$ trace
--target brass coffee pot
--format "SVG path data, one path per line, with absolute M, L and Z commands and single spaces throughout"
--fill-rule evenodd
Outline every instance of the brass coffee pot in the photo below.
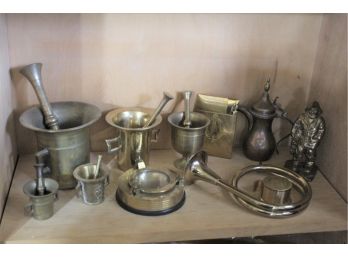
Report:
M 243 151 L 246 157 L 252 160 L 260 162 L 266 161 L 270 159 L 276 148 L 276 141 L 273 134 L 272 129 L 272 123 L 274 118 L 283 118 L 292 123 L 292 121 L 287 118 L 287 113 L 276 103 L 278 96 L 272 102 L 269 95 L 270 83 L 270 79 L 268 79 L 264 87 L 264 91 L 261 99 L 257 102 L 250 108 L 239 106 L 237 110 L 245 115 L 248 120 L 249 130 L 245 140 L 243 144 Z

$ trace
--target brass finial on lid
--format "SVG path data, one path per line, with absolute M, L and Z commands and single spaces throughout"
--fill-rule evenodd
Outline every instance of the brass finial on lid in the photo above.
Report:
M 264 89 L 267 93 L 269 91 L 270 87 L 270 78 L 268 78 L 264 87 Z
M 265 118 L 273 118 L 275 114 L 275 108 L 270 99 L 269 93 L 270 87 L 270 78 L 268 78 L 264 86 L 264 91 L 260 99 L 252 106 L 251 110 L 252 114 L 258 117 Z

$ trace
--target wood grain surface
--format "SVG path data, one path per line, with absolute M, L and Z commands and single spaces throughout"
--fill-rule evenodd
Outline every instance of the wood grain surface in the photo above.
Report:
M 107 188 L 105 201 L 101 204 L 96 206 L 88 206 L 83 204 L 80 199 L 76 198 L 74 190 L 59 191 L 59 199 L 55 205 L 55 213 L 53 217 L 45 221 L 37 221 L 32 218 L 24 216 L 23 209 L 28 200 L 22 191 L 23 184 L 34 177 L 33 155 L 21 156 L 15 175 L 0 232 L 0 241 L 7 243 L 139 243 L 162 242 L 237 237 L 331 231 L 338 231 L 347 229 L 347 205 L 323 177 L 320 173 L 311 185 L 313 190 L 313 197 L 309 207 L 304 212 L 297 216 L 285 219 L 272 219 L 259 216 L 246 210 L 235 203 L 229 194 L 214 186 L 203 181 L 199 181 L 185 189 L 187 197 L 184 206 L 177 211 L 168 215 L 156 217 L 139 216 L 128 212 L 119 207 L 115 200 L 115 193 L 117 185 L 117 179 L 122 172 L 114 168 L 114 160 L 105 155 L 103 164 L 109 169 L 111 176 L 111 182 Z M 208 162 L 210 167 L 226 179 L 230 179 L 238 170 L 253 163 L 244 158 L 237 149 L 232 160 L 211 157 Z M 151 154 L 151 167 L 168 168 L 178 156 L 170 150 L 153 150 Z M 280 156 L 276 156 L 269 163 L 281 165 L 288 156 L 283 148 Z
M 14 111 L 15 107 L 14 87 L 12 87 L 9 72 L 10 64 L 7 35 L 7 22 L 5 14 L 0 14 L 0 150 L 0 221 L 1 219 L 2 211 L 4 206 L 6 197 L 9 189 L 12 176 L 17 158 L 17 146 L 15 140 Z

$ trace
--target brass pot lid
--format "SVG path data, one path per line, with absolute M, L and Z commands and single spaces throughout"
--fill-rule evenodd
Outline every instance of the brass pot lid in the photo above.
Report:
M 252 114 L 258 117 L 265 118 L 271 118 L 275 116 L 276 114 L 276 109 L 274 105 L 271 101 L 269 94 L 270 84 L 270 79 L 268 79 L 264 87 L 264 91 L 262 96 L 259 100 L 259 101 L 254 104 L 251 108 L 251 110 L 250 110 Z

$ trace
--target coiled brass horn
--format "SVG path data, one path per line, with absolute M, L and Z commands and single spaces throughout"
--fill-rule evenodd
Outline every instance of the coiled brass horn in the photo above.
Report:
M 301 212 L 308 206 L 312 196 L 311 188 L 308 182 L 301 176 L 285 168 L 267 165 L 262 165 L 250 166 L 243 169 L 238 175 L 233 178 L 231 185 L 225 181 L 207 166 L 207 155 L 203 150 L 193 155 L 187 159 L 186 167 L 184 167 L 185 177 L 185 183 L 199 179 L 218 186 L 231 193 L 236 201 L 241 205 L 252 211 L 267 217 L 278 218 L 292 216 Z M 241 178 L 247 174 L 253 172 L 263 172 L 284 178 L 290 181 L 295 189 L 301 194 L 301 198 L 299 201 L 290 203 L 278 204 L 270 203 L 254 197 L 246 193 L 238 188 L 238 183 Z
M 48 129 L 54 130 L 58 130 L 59 129 L 58 120 L 54 114 L 52 110 L 52 108 L 49 102 L 43 86 L 41 72 L 42 67 L 42 63 L 36 63 L 25 66 L 21 69 L 20 73 L 27 78 L 30 82 L 36 94 L 40 104 L 40 108 L 43 114 L 44 118 L 44 122 Z

